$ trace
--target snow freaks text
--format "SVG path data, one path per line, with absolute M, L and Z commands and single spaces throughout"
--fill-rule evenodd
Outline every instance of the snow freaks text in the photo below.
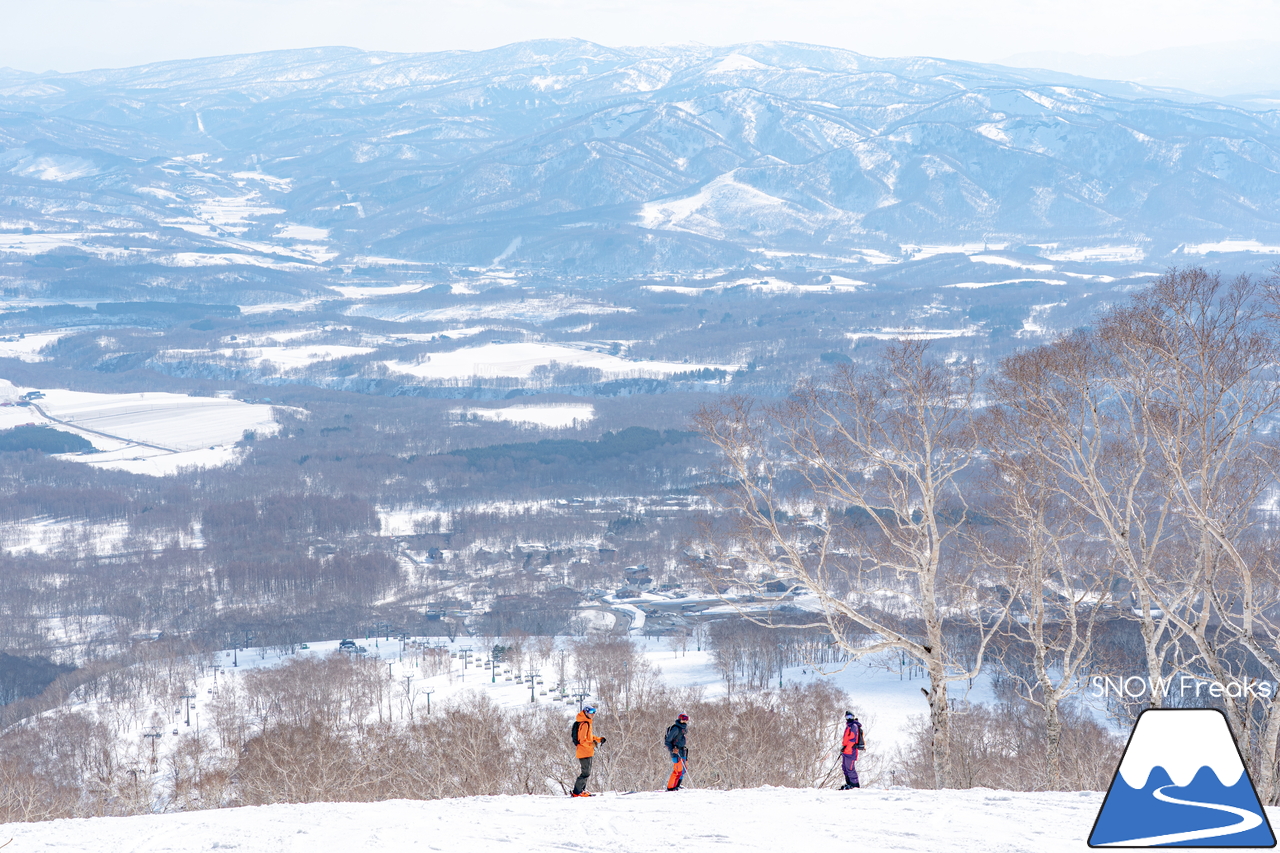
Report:
M 1092 695 L 1096 698 L 1116 697 L 1134 699 L 1156 694 L 1166 696 L 1176 693 L 1184 697 L 1211 698 L 1251 696 L 1267 700 L 1276 694 L 1276 683 L 1258 680 L 1220 682 L 1183 675 L 1155 679 L 1157 691 L 1153 691 L 1151 678 L 1140 676 L 1121 677 L 1103 676 L 1093 676 L 1090 680 Z

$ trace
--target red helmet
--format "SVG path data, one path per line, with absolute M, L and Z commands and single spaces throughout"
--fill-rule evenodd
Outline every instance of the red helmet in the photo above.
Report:
M 677 718 L 679 722 L 688 722 L 689 718 L 687 714 L 681 713 Z

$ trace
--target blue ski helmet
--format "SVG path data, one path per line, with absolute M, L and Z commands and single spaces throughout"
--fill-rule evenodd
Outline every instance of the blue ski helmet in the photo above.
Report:
M 593 706 L 588 705 L 583 708 L 583 712 L 590 715 L 594 715 L 597 709 Z

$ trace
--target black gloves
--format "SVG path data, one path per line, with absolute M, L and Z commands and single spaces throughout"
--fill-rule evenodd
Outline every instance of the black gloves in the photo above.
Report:
M 608 739 L 604 737 L 600 737 L 599 742 L 600 744 L 604 744 L 607 740 Z

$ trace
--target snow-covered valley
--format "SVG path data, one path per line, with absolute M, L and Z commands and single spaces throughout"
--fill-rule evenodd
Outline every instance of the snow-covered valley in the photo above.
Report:
M 1081 850 L 1140 698 L 1088 698 L 1084 671 L 1127 677 L 1144 665 L 1132 579 L 1096 553 L 1107 540 L 1091 517 L 1043 533 L 1068 559 L 1034 586 L 1022 522 L 993 467 L 1036 430 L 970 431 L 981 408 L 1026 400 L 1000 386 L 1015 358 L 1079 330 L 1193 263 L 1261 298 L 1280 247 L 1280 134 L 1275 113 L 1127 84 L 933 59 L 882 59 L 797 43 L 609 49 L 579 41 L 539 41 L 479 52 L 399 55 L 330 47 L 75 74 L 0 75 L 0 609 L 0 818 L 44 823 L 0 825 L 2 851 L 79 851 L 479 849 L 1021 851 Z M 841 467 L 835 500 L 794 467 L 742 502 L 733 490 L 771 465 L 783 433 L 767 431 L 845 380 L 881 381 L 917 355 L 936 375 L 973 382 L 932 397 L 969 444 L 938 496 L 941 542 L 910 539 L 924 499 L 888 490 L 848 495 L 910 460 L 911 429 L 849 451 L 837 439 L 811 458 Z M 557 796 L 577 771 L 564 731 L 583 702 L 599 703 L 604 749 L 588 800 Z M 689 790 L 659 792 L 667 758 L 657 737 L 677 710 L 694 710 Z M 866 724 L 865 789 L 839 792 L 836 750 L 847 708 Z M 935 767 L 926 719 L 943 683 L 954 766 Z M 1144 511 L 1177 517 L 1168 537 L 1190 536 L 1185 506 L 1143 491 Z M 945 614 L 936 645 L 922 640 L 924 611 Z M 774 534 L 738 524 L 765 505 Z M 903 402 L 892 381 L 857 399 Z M 822 595 L 858 611 L 826 619 Z M 973 789 L 927 792 L 945 774 Z M 1213 625 L 1228 625 L 1244 606 L 1226 602 Z M 940 554 L 941 586 L 922 577 Z

